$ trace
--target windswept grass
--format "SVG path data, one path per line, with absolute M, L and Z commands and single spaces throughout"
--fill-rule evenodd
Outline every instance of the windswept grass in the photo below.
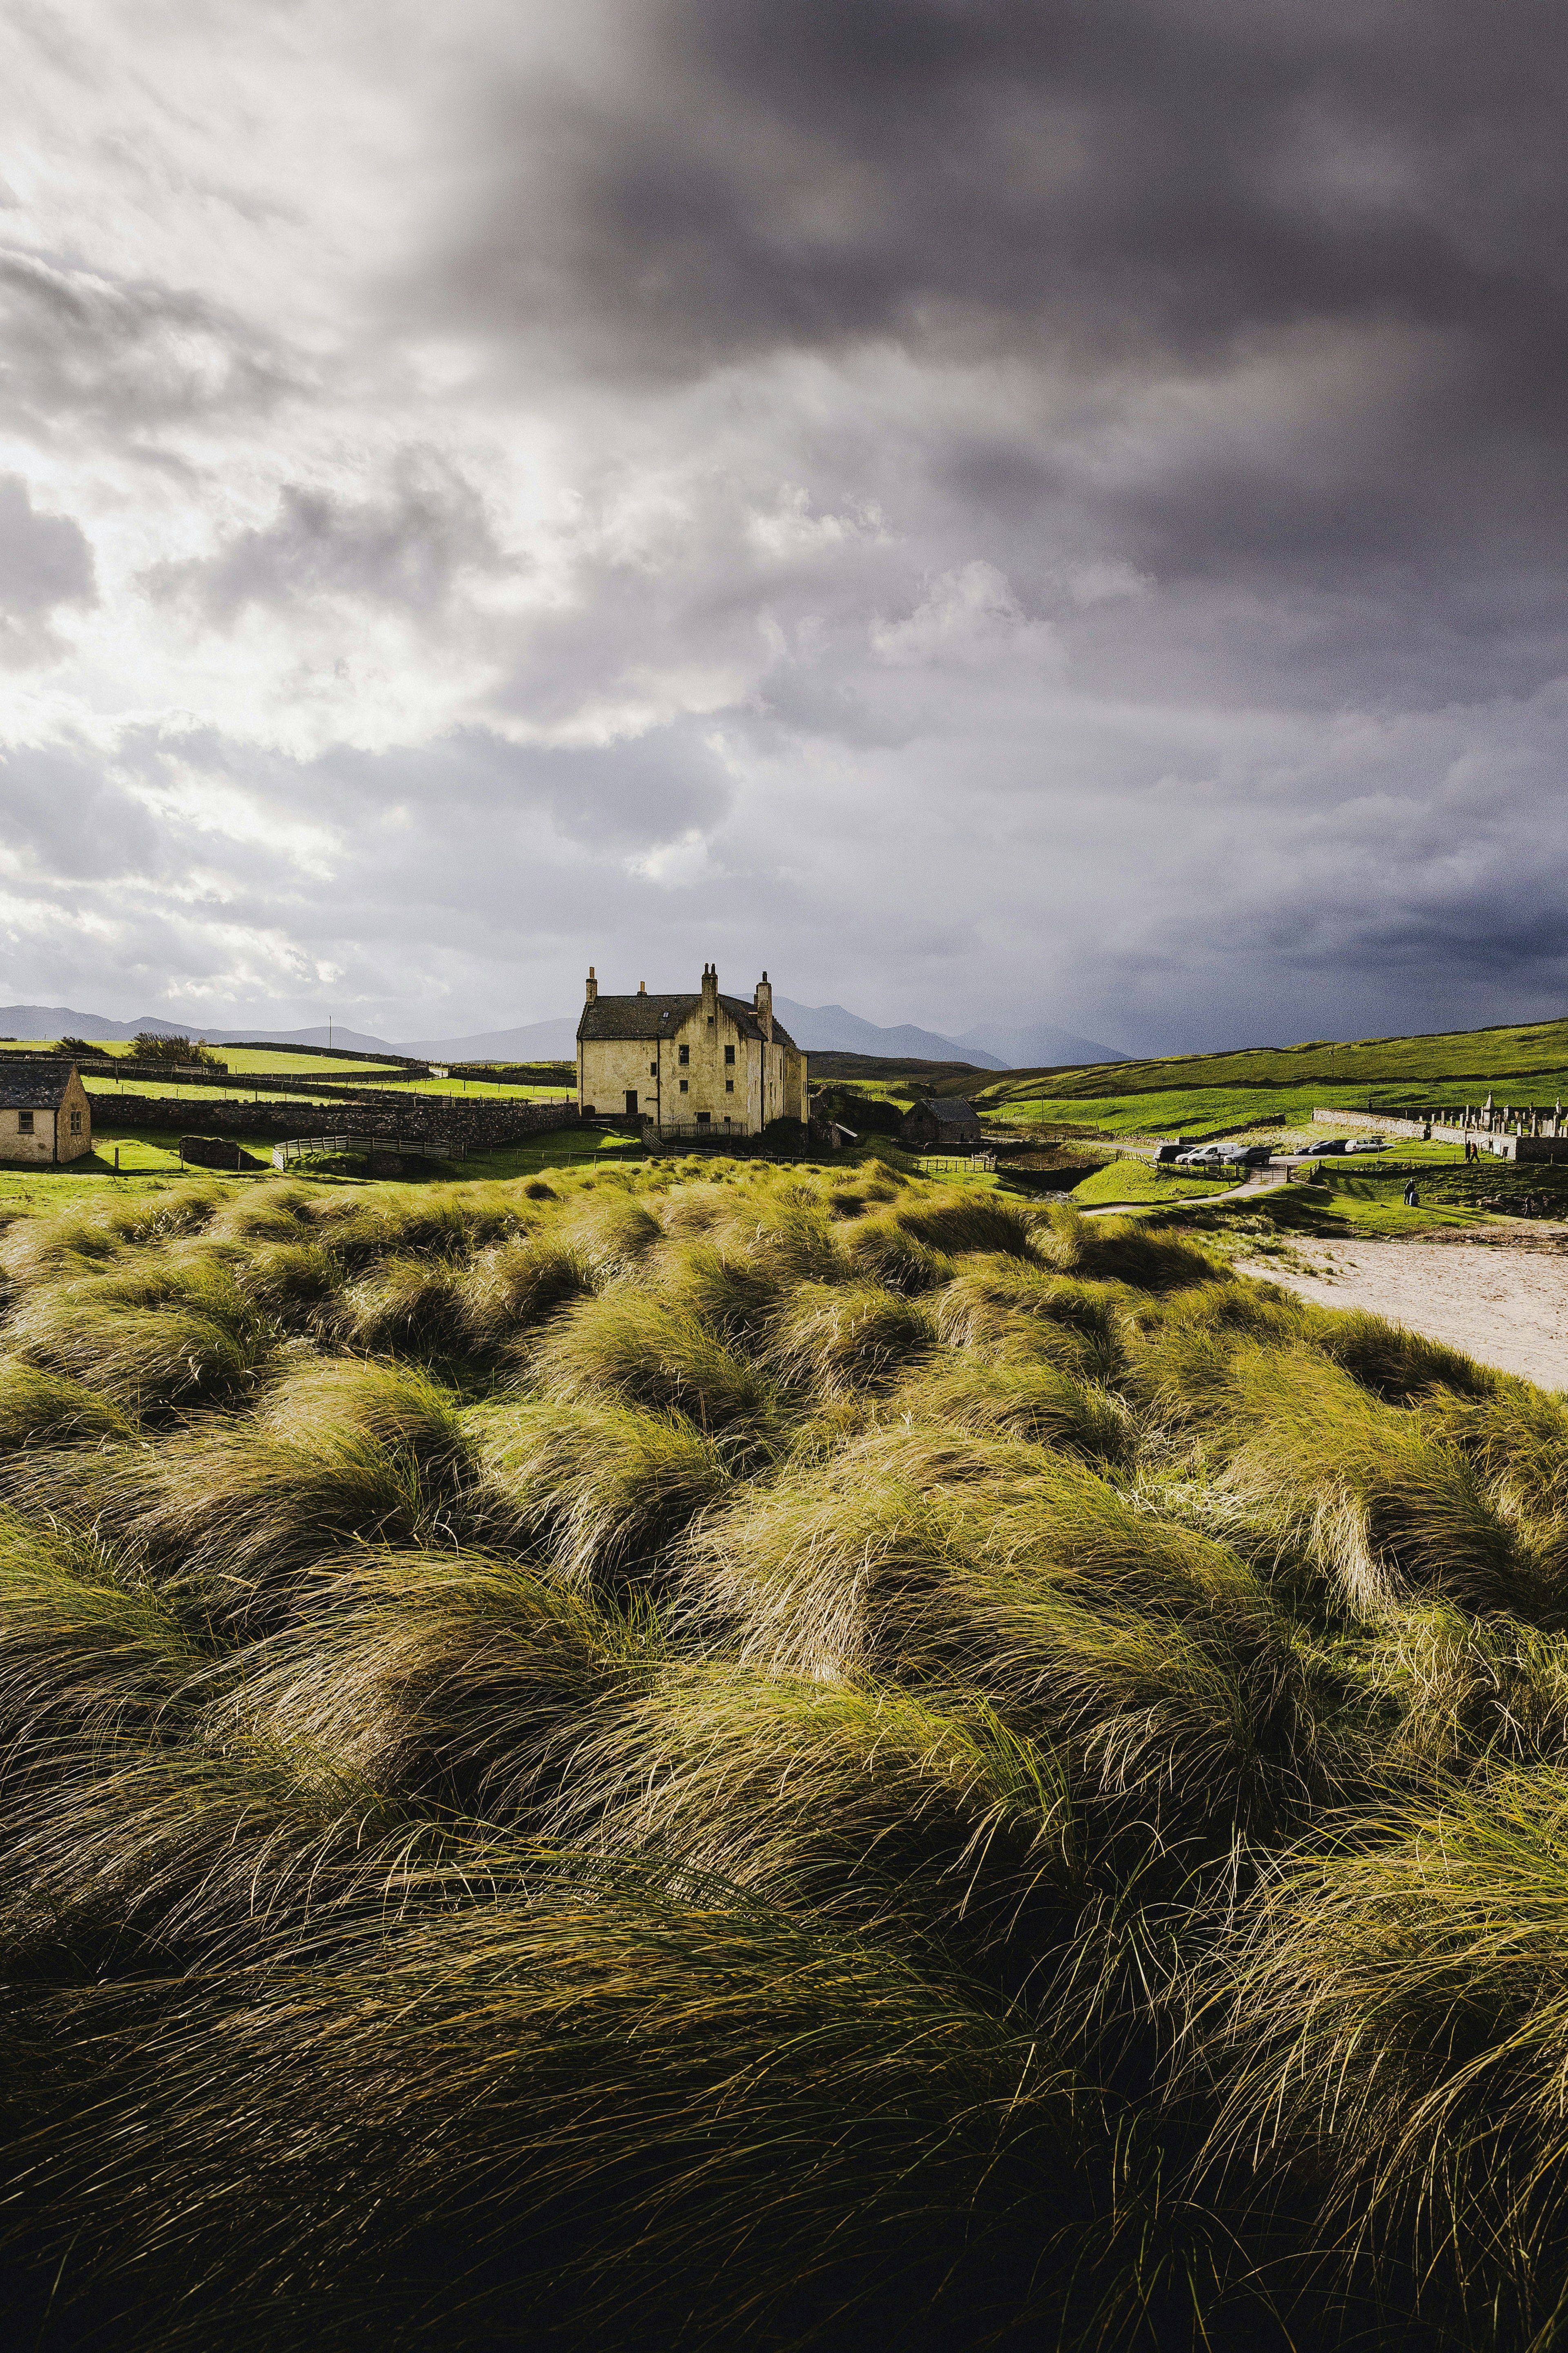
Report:
M 775 1320 L 770 1354 L 783 1379 L 790 1386 L 827 1399 L 845 1397 L 860 1388 L 882 1386 L 911 1359 L 928 1351 L 937 1340 L 935 1321 L 923 1304 L 872 1283 L 802 1283 L 792 1293 Z
M 14 1448 L 44 1440 L 53 1444 L 128 1438 L 135 1429 L 134 1419 L 107 1398 L 82 1383 L 43 1369 L 14 1355 L 0 1361 L 0 1448 Z
M 521 1545 L 547 1557 L 572 1582 L 616 1582 L 647 1576 L 698 1514 L 731 1493 L 737 1482 L 717 1443 L 683 1415 L 660 1416 L 604 1405 L 564 1407 L 541 1401 L 532 1404 L 477 1409 L 468 1420 L 480 1481 L 472 1501 L 475 1527 L 487 1541 Z
M 255 2353 L 973 2353 L 1046 2346 L 1064 2353 L 1546 2353 L 1567 2295 L 1568 1412 L 1542 1394 L 1369 1316 L 1337 1316 L 1235 1275 L 1165 1219 L 1091 1220 L 868 1163 L 815 1170 L 697 1158 L 462 1185 L 198 1187 L 15 1218 L 0 1232 L 0 1947 L 7 1962 L 1 2253 L 17 2337 L 44 2352 Z
M 620 1293 L 581 1302 L 561 1316 L 529 1356 L 530 1378 L 544 1396 L 584 1404 L 605 1396 L 658 1413 L 679 1412 L 710 1433 L 764 1433 L 777 1411 L 773 1388 L 763 1370 L 732 1350 L 700 1316 L 640 1294 Z
M 1412 1417 L 1377 1405 L 1321 1356 L 1305 1351 L 1247 1356 L 1237 1374 L 1237 1417 L 1251 1429 L 1224 1473 L 1227 1489 L 1246 1500 L 1273 1503 L 1306 1535 L 1325 1575 L 1361 1615 L 1374 1621 L 1393 1604 L 1417 1594 L 1443 1595 L 1480 1614 L 1503 1610 L 1563 1623 L 1568 1594 L 1496 1508 L 1471 1463 Z
M 1214 2028 L 1227 2081 L 1216 2134 L 1234 2164 L 1289 2166 L 1311 2180 L 1342 2237 L 1336 2258 L 1345 2273 L 1393 2261 L 1394 2279 L 1415 2305 L 1506 2344 L 1546 2342 L 1568 2286 L 1564 2236 L 1568 2151 L 1563 2090 L 1568 2047 L 1568 1781 L 1559 1769 L 1536 1768 L 1366 1820 L 1354 1835 L 1290 1861 L 1265 1883 L 1235 1947 L 1233 2010 Z

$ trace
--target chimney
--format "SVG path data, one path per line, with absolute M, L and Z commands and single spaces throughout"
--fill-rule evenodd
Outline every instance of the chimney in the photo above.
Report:
M 598 988 L 594 967 L 590 965 L 585 988 L 585 1001 L 590 1004 L 596 1001 Z
M 646 997 L 647 991 L 646 980 L 639 981 L 638 989 L 638 994 Z
M 717 977 L 716 965 L 704 964 L 701 992 L 703 1010 L 709 1020 L 716 1020 L 717 1009 Z
M 771 986 L 765 969 L 754 993 L 754 1009 L 766 1039 L 771 1043 L 773 1039 L 773 1005 Z

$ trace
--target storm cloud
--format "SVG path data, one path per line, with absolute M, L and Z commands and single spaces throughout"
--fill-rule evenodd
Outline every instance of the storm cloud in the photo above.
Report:
M 1568 28 L 1544 0 L 1498 11 L 1384 0 L 648 0 L 217 13 L 202 27 L 91 3 L 0 34 L 16 162 L 0 223 L 0 651 L 7 664 L 0 981 L 15 997 L 137 1009 L 158 996 L 292 1022 L 321 1011 L 395 1035 L 498 1026 L 569 1008 L 586 968 L 670 985 L 710 955 L 742 978 L 765 963 L 793 996 L 952 1030 L 1005 1008 L 1145 1049 L 1504 1019 L 1552 1010 L 1568 979 L 1562 917 L 1568 493 Z

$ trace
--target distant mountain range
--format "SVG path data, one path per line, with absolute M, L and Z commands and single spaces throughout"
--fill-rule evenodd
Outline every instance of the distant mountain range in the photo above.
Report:
M 441 1058 L 530 1061 L 574 1058 L 576 1015 L 494 1031 L 395 1043 L 334 1024 L 282 1032 L 262 1024 L 223 1029 L 210 1028 L 199 1018 L 149 1014 L 126 1023 L 62 1007 L 12 1006 L 0 1008 L 0 1036 L 51 1040 L 67 1034 L 104 1041 L 130 1040 L 140 1031 L 204 1037 L 212 1045 L 247 1041 Z M 775 1011 L 798 1045 L 807 1051 L 852 1052 L 893 1059 L 968 1062 L 991 1071 L 1125 1060 L 1126 1054 L 1046 1024 L 980 1023 L 955 1039 L 910 1024 L 883 1028 L 835 1005 L 813 1008 L 775 995 Z
M 884 1027 L 871 1022 L 836 1004 L 812 1008 L 774 993 L 774 1012 L 804 1050 L 853 1052 L 892 1059 L 967 1061 L 982 1068 L 996 1070 L 1126 1060 L 1131 1058 L 1119 1050 L 1046 1024 L 1015 1027 L 1004 1022 L 977 1025 L 955 1038 L 910 1024 Z M 398 1051 L 477 1059 L 490 1057 L 521 1060 L 569 1059 L 575 1055 L 575 1016 L 508 1030 L 405 1043 Z
M 507 1029 L 455 1038 L 411 1041 L 394 1050 L 407 1054 L 460 1060 L 498 1060 L 526 1061 L 576 1059 L 576 1014 Z
M 990 1054 L 968 1052 L 952 1039 L 909 1023 L 888 1028 L 876 1025 L 837 1005 L 809 1007 L 775 994 L 773 1008 L 796 1042 L 805 1051 L 846 1051 L 893 1059 L 974 1062 L 984 1068 L 1000 1069 L 1005 1066 Z
M 968 1029 L 952 1041 L 972 1060 L 983 1050 L 1002 1058 L 1002 1066 L 1011 1069 L 1042 1068 L 1059 1064 L 1118 1062 L 1136 1059 L 1121 1051 L 1046 1023 L 1016 1026 L 1005 1021 L 985 1021 Z
M 224 1029 L 212 1029 L 198 1016 L 144 1015 L 126 1023 L 67 1008 L 13 1005 L 0 1008 L 0 1037 L 53 1041 L 63 1035 L 74 1035 L 96 1042 L 128 1041 L 142 1031 L 202 1039 L 214 1045 L 251 1040 L 279 1045 L 335 1047 L 365 1052 L 396 1052 L 410 1050 L 391 1046 L 384 1040 L 334 1025 L 288 1031 L 275 1030 L 265 1026 Z
M 807 1051 L 858 1052 L 883 1058 L 964 1061 L 992 1070 L 1042 1067 L 1055 1063 L 1092 1063 L 1130 1059 L 1118 1051 L 1045 1024 L 1016 1029 L 1005 1023 L 982 1023 L 954 1037 L 910 1025 L 879 1027 L 837 1005 L 810 1008 L 775 995 L 774 1007 L 799 1045 Z

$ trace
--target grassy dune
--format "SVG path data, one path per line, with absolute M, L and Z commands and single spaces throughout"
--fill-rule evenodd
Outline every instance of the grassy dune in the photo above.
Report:
M 1568 1408 L 1367 1315 L 1332 1315 L 1232 1274 L 1162 1219 L 1087 1219 L 866 1164 L 833 1170 L 654 1161 L 426 1187 L 205 1183 L 0 1212 L 0 1905 L 7 2012 L 0 2255 L 18 2343 L 50 2348 L 1280 2348 L 1547 2346 L 1567 2292 Z

